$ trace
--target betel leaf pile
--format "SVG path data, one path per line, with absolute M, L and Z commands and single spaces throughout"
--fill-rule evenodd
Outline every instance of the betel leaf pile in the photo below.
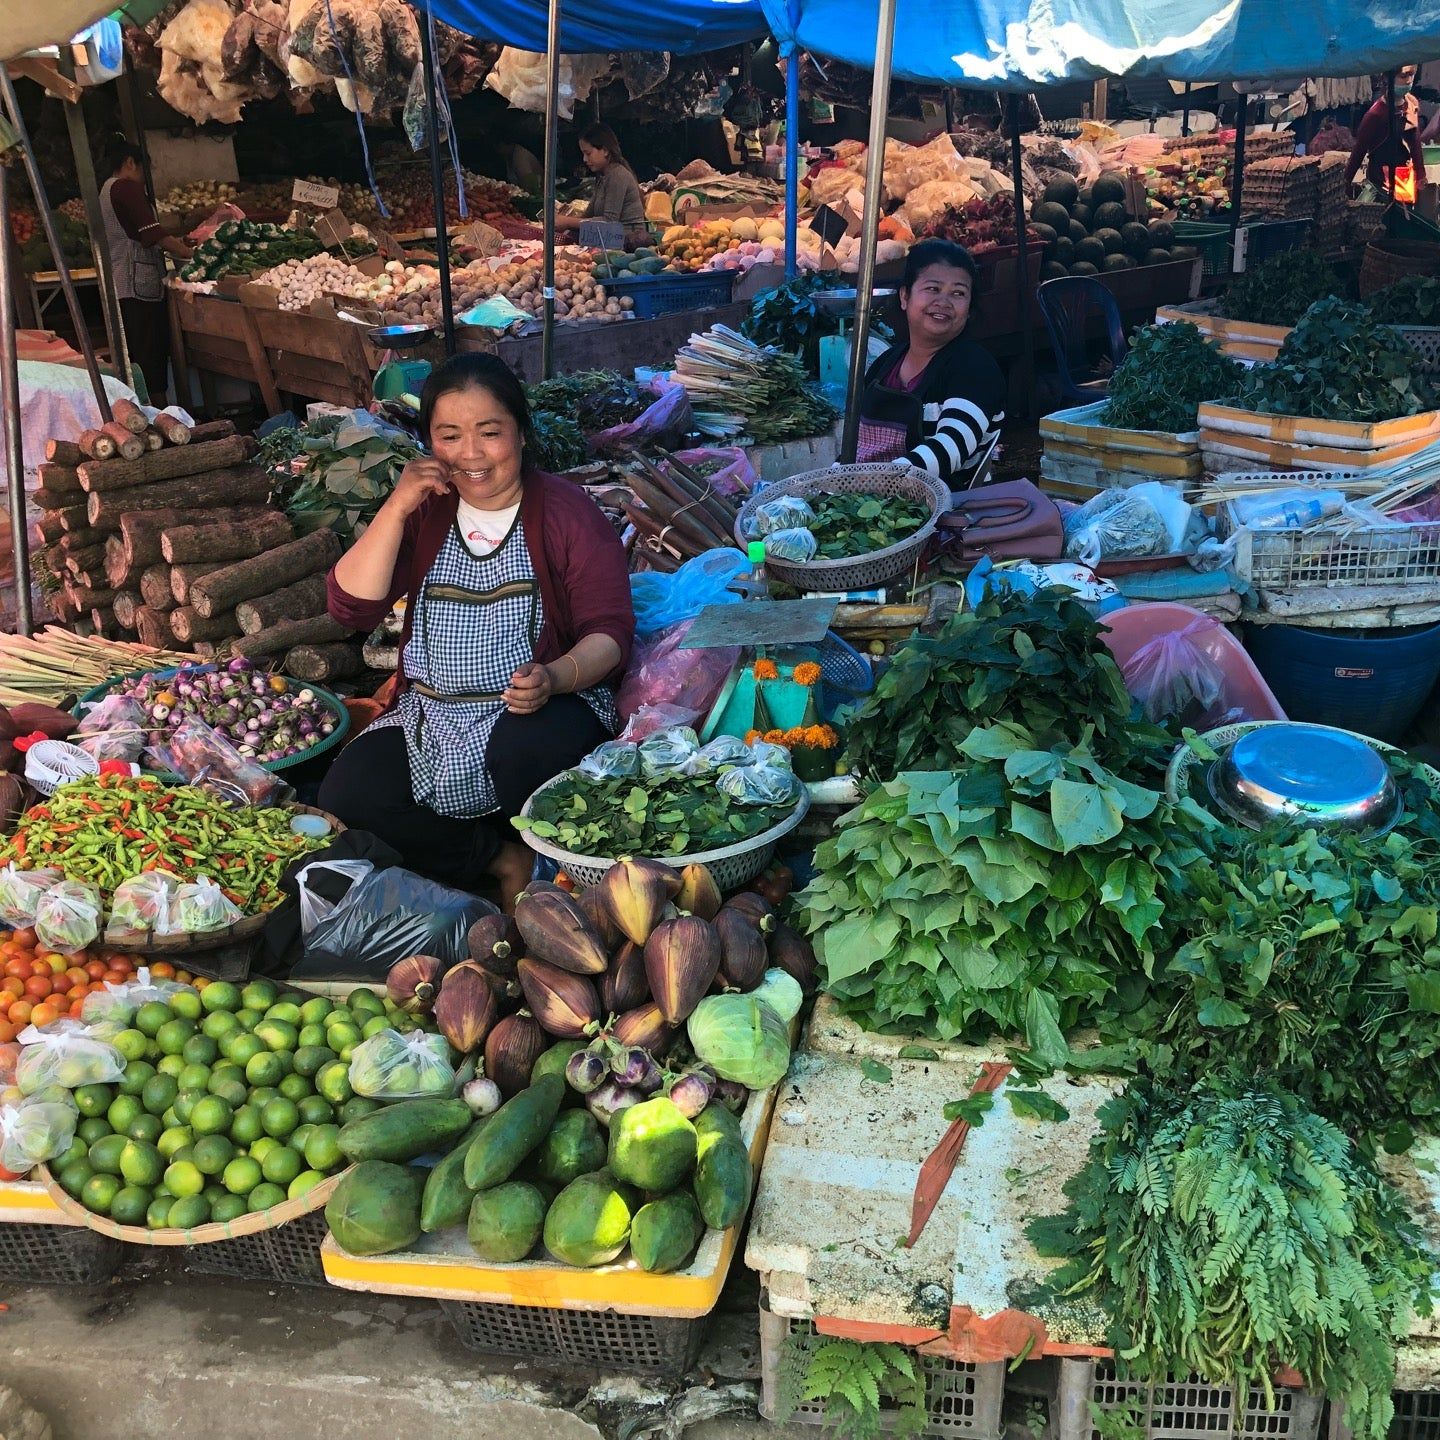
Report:
M 837 559 L 870 554 L 890 547 L 910 536 L 928 520 L 931 512 L 930 505 L 901 496 L 839 493 L 811 498 L 810 504 L 816 518 L 806 526 L 816 539 L 818 559 Z
M 1196 430 L 1199 404 L 1231 391 L 1239 381 L 1243 369 L 1195 326 L 1184 322 L 1143 326 L 1134 331 L 1127 354 L 1112 379 L 1101 422 L 1110 427 L 1178 433 Z
M 1297 250 L 1282 253 L 1236 276 L 1220 303 L 1219 313 L 1227 318 L 1273 326 L 1293 326 L 1315 302 L 1340 293 L 1340 277 L 1319 253 L 1311 250 Z
M 1208 1084 L 1185 1093 L 1138 1081 L 1102 1107 L 1085 1166 L 1064 1187 L 1071 1205 L 1062 1215 L 1033 1221 L 1029 1231 L 1041 1253 L 1066 1260 L 1047 1288 L 1054 1295 L 1091 1294 L 1111 1315 L 1110 1341 L 1128 1373 L 1146 1381 L 1195 1373 L 1208 1382 L 1233 1386 L 1238 1402 L 1255 1387 L 1274 1403 L 1273 1374 L 1282 1364 L 1297 1368 L 1309 1386 L 1344 1404 L 1346 1421 L 1358 1440 L 1383 1440 L 1391 1421 L 1396 1348 L 1417 1308 L 1427 1313 L 1435 1260 L 1395 1194 L 1344 1135 L 1279 1086 L 1255 1082 L 1234 1091 Z
M 1410 275 L 1371 295 L 1366 302 L 1373 316 L 1383 323 L 1396 326 L 1429 327 L 1440 327 L 1440 278 L 1430 276 Z

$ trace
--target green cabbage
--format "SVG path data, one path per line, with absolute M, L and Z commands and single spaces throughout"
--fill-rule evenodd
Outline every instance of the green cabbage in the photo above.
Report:
M 788 1028 L 776 1011 L 747 994 L 724 994 L 703 998 L 688 1021 L 688 1037 L 698 1059 L 723 1079 L 734 1081 L 754 1090 L 763 1090 L 780 1081 L 789 1066 Z
M 766 970 L 762 984 L 750 993 L 754 998 L 775 1011 L 787 1025 L 799 1012 L 803 1003 L 804 995 L 801 985 L 789 972 L 777 967 Z

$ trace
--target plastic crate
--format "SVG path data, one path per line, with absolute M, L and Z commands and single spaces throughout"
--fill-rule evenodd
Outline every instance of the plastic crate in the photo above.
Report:
M 1209 222 L 1177 220 L 1173 226 L 1176 242 L 1196 248 L 1201 255 L 1203 276 L 1228 276 L 1231 272 L 1231 233 L 1229 225 Z
M 1396 1390 L 1392 1395 L 1394 1414 L 1388 1433 L 1388 1440 L 1440 1440 L 1440 1391 Z M 1331 1402 L 1327 1427 L 1327 1440 L 1353 1440 L 1353 1432 L 1345 1422 L 1343 1405 Z
M 186 1253 L 186 1267 L 197 1272 L 273 1282 L 322 1286 L 327 1285 L 320 1259 L 320 1246 L 328 1233 L 323 1210 L 318 1210 L 268 1230 L 189 1248 Z
M 119 1241 L 82 1227 L 65 1224 L 6 1223 L 0 1224 L 0 1280 L 39 1283 L 97 1285 L 107 1282 L 121 1265 L 125 1246 Z
M 1420 356 L 1421 362 L 1418 368 L 1421 373 L 1432 376 L 1440 373 L 1440 326 L 1392 326 L 1401 336 Z
M 1058 1440 L 1103 1440 L 1095 1425 L 1091 1404 L 1104 1413 L 1129 1412 L 1145 1440 L 1189 1440 L 1201 1436 L 1231 1437 L 1235 1440 L 1317 1440 L 1324 1399 L 1303 1391 L 1276 1387 L 1274 1410 L 1267 1409 L 1264 1392 L 1253 1387 L 1237 1416 L 1232 1388 L 1195 1379 L 1166 1381 L 1152 1386 L 1135 1380 L 1121 1380 L 1111 1361 L 1065 1360 L 1060 1362 L 1059 1391 L 1051 1416 Z
M 574 1310 L 504 1304 L 443 1301 L 439 1304 L 461 1342 L 470 1349 L 491 1354 L 518 1356 L 543 1364 L 581 1365 L 617 1371 L 678 1378 L 694 1366 L 709 1318 L 683 1319 L 592 1310 Z
M 1245 225 L 1244 265 L 1247 269 L 1261 264 L 1277 255 L 1304 247 L 1308 242 L 1313 222 L 1307 219 L 1257 222 Z
M 661 315 L 730 304 L 736 271 L 716 271 L 690 274 L 635 276 L 600 281 L 608 297 L 619 298 L 630 296 L 634 301 L 633 315 L 640 319 L 654 318 Z
M 928 1419 L 921 1434 L 934 1440 L 964 1436 L 972 1440 L 992 1440 L 1001 1434 L 1006 1367 L 1004 1362 L 984 1363 L 962 1362 L 935 1355 L 917 1354 L 925 1385 Z M 760 1414 L 774 1421 L 784 1351 L 792 1343 L 807 1353 L 821 1338 L 810 1321 L 774 1315 L 762 1305 L 760 1312 L 762 1383 Z M 821 1402 L 805 1402 L 788 1417 L 791 1424 L 824 1425 L 825 1407 Z

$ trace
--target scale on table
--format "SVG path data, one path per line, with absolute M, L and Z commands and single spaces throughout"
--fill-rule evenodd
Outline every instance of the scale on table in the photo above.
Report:
M 830 629 L 841 599 L 837 596 L 784 601 L 757 600 L 739 604 L 709 605 L 700 612 L 679 648 L 686 649 L 733 648 L 760 650 L 770 647 L 820 646 Z M 705 742 L 720 733 L 744 735 L 752 726 L 755 712 L 756 686 L 752 665 L 742 658 L 732 668 L 706 720 L 701 736 Z M 777 728 L 786 729 L 800 723 L 801 714 L 786 714 L 783 703 L 766 702 Z M 798 696 L 798 711 L 803 712 L 808 696 Z
M 843 393 L 848 389 L 851 342 L 848 331 L 853 323 L 857 291 L 852 287 L 817 292 L 813 298 L 819 310 L 840 320 L 840 329 L 837 335 L 823 337 L 819 342 L 819 373 L 822 390 L 833 386 Z M 867 367 L 889 348 L 888 343 L 871 335 L 867 347 Z M 872 312 L 896 293 L 893 289 L 874 289 L 872 293 Z

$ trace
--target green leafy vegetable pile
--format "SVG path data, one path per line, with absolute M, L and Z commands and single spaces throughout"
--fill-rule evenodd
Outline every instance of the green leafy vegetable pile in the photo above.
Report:
M 1227 318 L 1272 326 L 1293 326 L 1315 302 L 1338 294 L 1341 288 L 1339 276 L 1320 254 L 1311 250 L 1297 250 L 1280 254 L 1238 275 L 1221 301 L 1219 313 Z
M 1430 387 L 1417 372 L 1417 354 L 1395 331 L 1377 321 L 1366 306 L 1331 297 L 1314 304 L 1289 333 L 1274 362 L 1255 366 L 1246 373 L 1228 403 L 1254 412 L 1318 417 L 1351 422 L 1380 422 L 1422 413 L 1437 403 Z
M 533 411 L 545 411 L 572 419 L 583 433 L 589 435 L 635 420 L 654 400 L 653 395 L 646 394 L 633 379 L 614 371 L 596 370 L 580 372 L 527 385 L 526 392 Z
M 1237 1397 L 1258 1386 L 1273 1403 L 1272 1374 L 1282 1364 L 1296 1367 L 1309 1384 L 1343 1405 L 1357 1440 L 1384 1440 L 1391 1418 L 1396 1344 L 1416 1307 L 1429 1311 L 1428 1291 L 1435 1263 L 1395 1195 L 1339 1130 L 1279 1088 L 1257 1084 L 1232 1095 L 1214 1086 L 1180 1095 L 1139 1082 L 1101 1108 L 1087 1163 L 1065 1188 L 1071 1203 L 1064 1215 L 1035 1221 L 1030 1232 L 1041 1251 L 1067 1260 L 1050 1287 L 1060 1294 L 1092 1293 L 1112 1315 L 1111 1343 L 1131 1372 L 1147 1380 L 1196 1373 L 1209 1382 L 1234 1385 Z
M 1367 302 L 1373 316 L 1383 324 L 1418 327 L 1440 326 L 1440 279 L 1429 276 L 1410 275 L 1370 296 Z
M 542 471 L 557 474 L 583 465 L 589 457 L 583 431 L 573 418 L 567 415 L 544 409 L 535 409 L 531 411 L 532 429 L 532 441 L 527 447 L 527 460 Z
M 811 499 L 810 504 L 816 515 L 815 522 L 807 526 L 817 541 L 819 559 L 836 559 L 869 554 L 895 545 L 913 533 L 930 518 L 930 506 L 898 495 L 888 497 L 858 494 L 833 494 Z
M 1101 418 L 1103 424 L 1119 428 L 1181 433 L 1196 430 L 1198 405 L 1230 392 L 1240 380 L 1243 368 L 1219 350 L 1218 346 L 1193 325 L 1185 322 L 1141 326 L 1133 335 L 1128 352 L 1111 381 L 1108 404 Z

